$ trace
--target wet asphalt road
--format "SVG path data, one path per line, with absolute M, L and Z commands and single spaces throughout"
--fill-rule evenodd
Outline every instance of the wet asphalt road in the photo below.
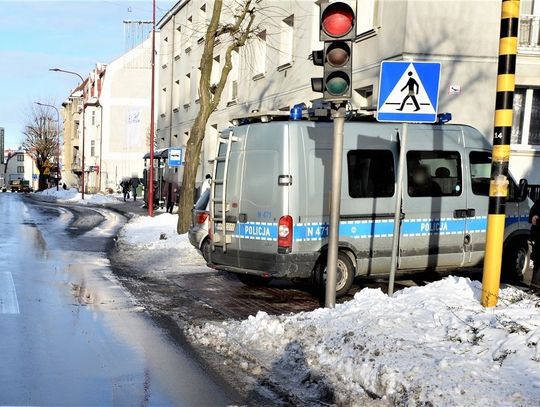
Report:
M 17 194 L 3 193 L 0 197 L 0 405 L 138 405 L 142 406 L 165 405 L 189 406 L 208 405 L 216 406 L 234 403 L 236 394 L 207 373 L 189 353 L 171 342 L 167 334 L 153 323 L 111 273 L 105 252 L 117 229 L 126 220 L 121 216 L 105 210 L 72 207 L 68 209 L 29 200 Z

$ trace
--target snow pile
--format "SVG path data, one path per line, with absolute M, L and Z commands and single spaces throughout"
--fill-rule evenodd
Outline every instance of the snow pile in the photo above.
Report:
M 365 289 L 355 295 L 354 299 L 332 309 L 318 309 L 312 312 L 283 316 L 270 316 L 262 312 L 243 321 L 229 321 L 190 328 L 189 334 L 201 345 L 214 348 L 227 357 L 242 358 L 237 365 L 261 378 L 266 383 L 274 381 L 305 400 L 323 400 L 345 405 L 354 405 L 367 395 L 385 404 L 405 406 L 431 405 L 456 406 L 500 405 L 509 406 L 538 406 L 540 399 L 540 300 L 515 288 L 502 289 L 498 307 L 485 310 L 479 303 L 481 283 L 463 278 L 449 277 L 426 286 L 403 289 L 390 298 L 379 289 Z
M 122 228 L 119 234 L 119 243 L 124 250 L 127 247 L 138 250 L 145 249 L 150 257 L 149 251 L 161 253 L 169 258 L 174 258 L 178 264 L 189 265 L 197 265 L 204 266 L 206 263 L 201 255 L 189 242 L 187 234 L 178 235 L 176 231 L 178 216 L 166 213 L 154 217 L 138 216 L 134 218 Z
M 94 194 L 85 194 L 85 199 L 83 200 L 81 195 L 76 188 L 72 188 L 64 190 L 63 188 L 57 189 L 54 187 L 33 194 L 35 198 L 46 201 L 62 203 L 72 203 L 88 205 L 108 205 L 121 203 L 114 195 Z

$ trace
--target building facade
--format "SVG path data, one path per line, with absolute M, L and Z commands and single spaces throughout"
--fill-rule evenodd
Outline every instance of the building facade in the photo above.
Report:
M 353 106 L 372 114 L 377 103 L 378 85 L 381 60 L 398 60 L 439 61 L 442 65 L 439 112 L 452 112 L 454 123 L 464 123 L 476 127 L 491 141 L 495 101 L 498 46 L 501 2 L 497 0 L 479 0 L 470 2 L 401 0 L 397 1 L 371 0 L 357 0 L 357 32 L 353 53 Z M 259 0 L 254 5 L 261 10 L 257 20 L 258 30 L 253 39 L 232 55 L 233 68 L 220 104 L 209 120 L 199 174 L 199 182 L 210 169 L 209 161 L 214 155 L 218 131 L 229 126 L 231 119 L 256 111 L 288 110 L 295 104 L 304 102 L 308 105 L 321 96 L 311 90 L 310 77 L 322 76 L 322 68 L 313 66 L 310 51 L 323 48 L 319 38 L 319 8 L 316 2 Z M 181 0 L 159 21 L 160 36 L 159 47 L 160 59 L 157 104 L 157 138 L 159 147 L 185 146 L 198 109 L 199 64 L 204 42 L 204 33 L 212 11 L 212 1 Z M 540 184 L 540 143 L 538 139 L 540 99 L 540 43 L 539 35 L 540 0 L 522 0 L 519 48 L 516 76 L 517 89 L 515 106 L 516 118 L 512 149 L 511 170 L 516 178 L 526 177 L 534 184 Z M 215 50 L 213 81 L 217 81 L 224 59 L 224 43 Z M 170 179 L 181 180 L 182 171 L 171 170 L 167 171 Z M 230 7 L 225 7 L 224 21 L 230 20 Z
M 97 64 L 80 87 L 74 90 L 63 105 L 64 129 L 65 137 L 63 151 L 65 172 L 71 168 L 71 181 L 78 184 L 82 168 L 82 149 L 83 137 L 82 126 L 84 113 L 84 122 L 85 190 L 90 193 L 111 190 L 117 190 L 122 178 L 135 176 L 142 177 L 144 165 L 143 157 L 148 148 L 150 120 L 150 73 L 151 43 L 148 39 L 109 64 Z
M 8 188 L 10 181 L 19 180 L 29 181 L 30 186 L 34 189 L 37 189 L 38 185 L 38 178 L 39 172 L 32 157 L 23 150 L 19 149 L 19 150 L 8 151 L 5 160 L 2 186 Z

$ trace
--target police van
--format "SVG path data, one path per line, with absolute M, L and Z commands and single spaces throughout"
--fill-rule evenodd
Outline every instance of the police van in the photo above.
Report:
M 235 273 L 245 284 L 263 284 L 273 279 L 312 279 L 316 282 L 324 282 L 326 264 L 333 126 L 332 122 L 276 120 L 263 116 L 263 123 L 252 120 L 220 132 L 215 161 L 210 210 L 212 246 L 209 263 L 215 268 Z M 467 125 L 409 125 L 403 186 L 402 223 L 399 245 L 398 272 L 470 268 L 482 265 L 485 247 L 491 162 L 491 146 L 479 131 Z M 344 130 L 343 167 L 337 286 L 337 295 L 344 295 L 350 288 L 355 276 L 375 276 L 388 274 L 390 269 L 399 154 L 399 135 L 401 124 L 358 121 L 347 121 Z M 521 279 L 525 267 L 529 233 L 528 216 L 530 206 L 525 179 L 518 184 L 510 177 L 509 195 L 506 210 L 503 275 L 509 279 Z

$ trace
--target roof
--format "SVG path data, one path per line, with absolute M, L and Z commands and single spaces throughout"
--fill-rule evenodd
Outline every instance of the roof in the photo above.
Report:
M 168 148 L 164 148 L 166 149 L 159 149 L 154 151 L 154 158 L 168 158 Z M 143 159 L 148 159 L 150 158 L 150 154 L 148 151 L 143 157 Z
M 180 10 L 191 0 L 179 0 L 158 22 L 156 26 L 157 26 L 158 29 L 162 29 L 170 20 L 173 16 L 177 14 L 179 10 Z

